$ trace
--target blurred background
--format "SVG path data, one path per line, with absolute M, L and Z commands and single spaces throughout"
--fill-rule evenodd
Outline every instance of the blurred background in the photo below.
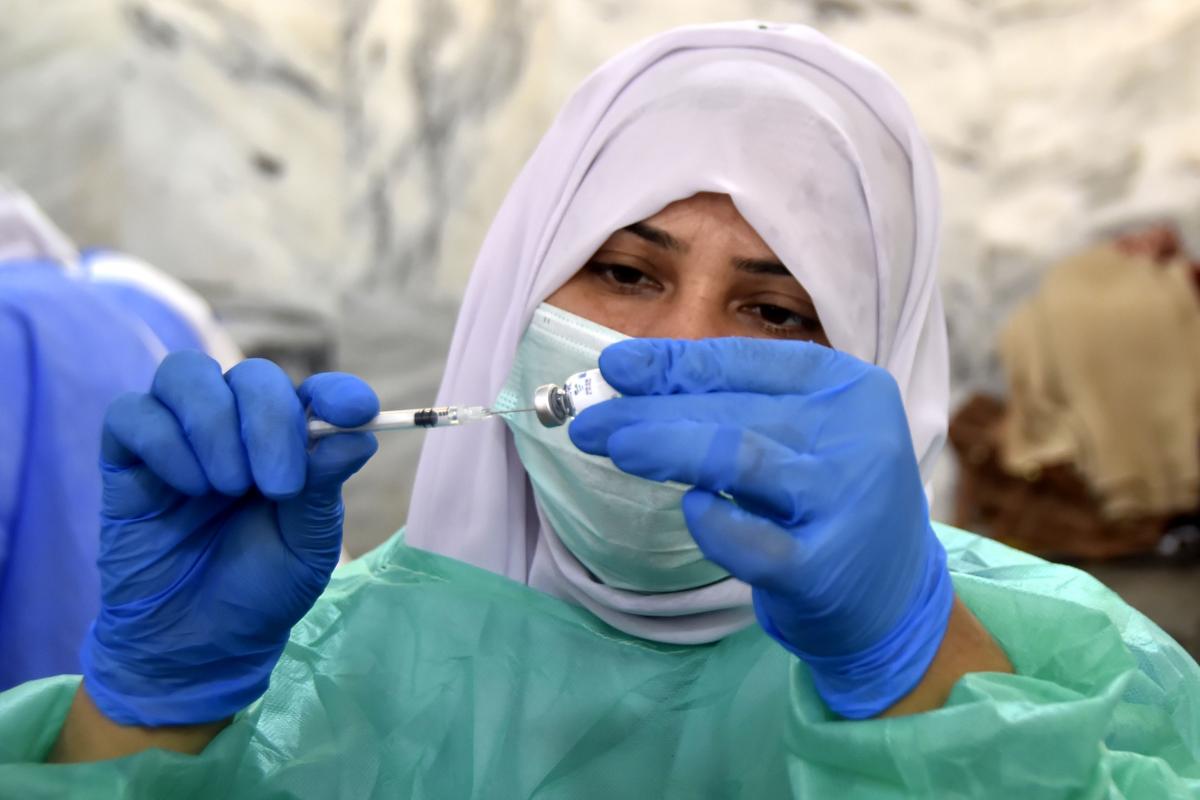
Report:
M 950 332 L 955 410 L 983 397 L 1000 399 L 962 421 L 935 483 L 935 517 L 987 528 L 1000 539 L 1023 543 L 986 499 L 991 490 L 1026 508 L 1025 492 L 1059 492 L 994 452 L 1014 369 L 997 345 L 1007 319 L 1036 293 L 1051 268 L 1098 242 L 1118 240 L 1129 257 L 1164 264 L 1200 254 L 1200 3 L 1185 0 L 427 0 L 5 0 L 0 37 L 0 172 L 25 190 L 76 244 L 116 248 L 153 264 L 203 295 L 244 353 L 279 359 L 296 375 L 333 368 L 360 373 L 376 385 L 386 407 L 426 404 L 434 398 L 458 302 L 480 241 L 508 186 L 571 89 L 606 58 L 645 36 L 679 24 L 753 17 L 811 24 L 883 66 L 905 92 L 936 154 L 945 199 L 941 278 Z M 1200 647 L 1200 617 L 1186 508 L 1138 510 L 1141 539 L 1132 548 L 1058 548 L 1047 554 L 1084 563 L 1195 650 Z M 348 487 L 347 547 L 357 556 L 403 525 L 420 435 L 389 435 L 375 461 Z M 1082 465 L 1073 491 L 1098 510 L 1096 538 L 1121 536 Z M 958 464 L 1000 470 L 977 476 L 964 496 Z M 1047 553 L 1046 542 L 1024 542 L 1028 549 Z M 1148 244 L 1145 231 L 1166 231 Z

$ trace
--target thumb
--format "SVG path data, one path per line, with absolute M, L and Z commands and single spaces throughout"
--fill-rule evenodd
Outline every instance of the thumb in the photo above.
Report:
M 375 435 L 366 433 L 351 433 L 328 436 L 319 440 L 309 453 L 305 486 L 300 494 L 279 504 L 279 517 L 281 533 L 286 544 L 299 557 L 315 566 L 332 568 L 340 553 L 344 512 L 341 497 L 342 484 L 365 465 L 378 448 Z

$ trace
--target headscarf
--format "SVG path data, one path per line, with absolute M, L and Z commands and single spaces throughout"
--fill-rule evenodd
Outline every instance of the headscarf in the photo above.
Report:
M 653 37 L 615 57 L 590 76 L 571 97 L 512 186 L 487 235 L 466 291 L 438 398 L 440 403 L 490 403 L 501 389 L 535 308 L 580 269 L 613 231 L 651 216 L 672 202 L 706 191 L 729 194 L 737 209 L 809 292 L 833 347 L 888 369 L 900 386 L 922 474 L 927 481 L 945 436 L 948 398 L 948 362 L 944 320 L 935 272 L 940 208 L 932 157 L 900 92 L 880 69 L 807 27 L 746 22 L 681 28 Z M 621 630 L 658 641 L 690 643 L 716 640 L 753 622 L 749 587 L 732 578 L 694 590 L 655 595 L 614 589 L 596 581 L 543 522 L 506 425 L 489 425 L 428 434 L 417 471 L 406 541 L 501 574 L 578 603 Z

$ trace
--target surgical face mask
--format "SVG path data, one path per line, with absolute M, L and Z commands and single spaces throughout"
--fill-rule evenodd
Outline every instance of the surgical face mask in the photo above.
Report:
M 541 510 L 564 545 L 600 580 L 611 587 L 654 593 L 684 590 L 712 583 L 728 576 L 719 566 L 705 559 L 686 527 L 681 508 L 681 498 L 688 486 L 650 481 L 619 470 L 609 459 L 585 454 L 570 441 L 566 426 L 547 428 L 532 413 L 505 416 Z M 493 407 L 497 411 L 529 407 L 538 387 L 596 367 L 600 352 L 608 345 L 629 337 L 543 303 L 537 310 L 519 345 L 513 368 Z

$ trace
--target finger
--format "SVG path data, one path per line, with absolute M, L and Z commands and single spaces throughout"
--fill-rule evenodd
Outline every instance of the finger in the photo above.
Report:
M 102 481 L 102 500 L 103 516 L 107 519 L 119 521 L 150 518 L 162 513 L 178 502 L 180 492 L 162 479 L 143 463 L 127 467 L 119 467 L 101 461 Z
M 381 406 L 375 393 L 367 383 L 358 377 L 344 373 L 330 372 L 314 375 L 305 380 L 297 390 L 301 403 L 320 419 L 340 427 L 352 427 L 365 424 L 378 415 Z
M 238 364 L 227 373 L 226 380 L 234 395 L 239 415 L 242 441 L 249 460 L 251 472 L 258 488 L 269 499 L 278 500 L 296 496 L 304 488 L 307 465 L 307 440 L 306 421 L 300 401 L 286 374 L 276 365 L 264 359 L 249 359 Z
M 217 491 L 232 496 L 244 494 L 252 486 L 252 475 L 240 434 L 238 412 L 233 394 L 223 376 L 219 364 L 207 355 L 198 351 L 178 351 L 168 355 L 155 373 L 151 393 L 176 416 L 209 481 Z
M 851 356 L 811 342 L 739 338 L 720 338 L 696 340 L 655 339 L 630 339 L 610 345 L 599 356 L 599 365 L 604 378 L 623 395 L 691 394 L 728 391 L 767 394 L 810 394 L 845 385 L 873 367 Z
M 346 433 L 319 439 L 313 447 L 309 457 L 306 486 L 300 495 L 280 505 L 280 530 L 290 549 L 315 566 L 321 567 L 326 561 L 331 568 L 340 555 L 343 505 L 340 491 L 345 481 L 364 466 L 377 449 L 376 436 L 366 433 Z
M 622 470 L 651 480 L 670 480 L 699 487 L 714 493 L 728 493 L 744 506 L 788 526 L 799 524 L 811 508 L 810 492 L 821 484 L 817 463 L 813 457 L 799 454 L 763 436 L 734 426 L 682 421 L 645 423 L 620 429 L 608 441 L 609 458 Z
M 792 588 L 803 560 L 804 546 L 800 539 L 770 520 L 753 513 L 724 498 L 700 488 L 692 488 L 682 499 L 683 514 L 689 530 L 706 558 L 721 566 L 733 576 L 753 586 L 776 591 L 783 591 Z
M 105 575 L 114 570 L 125 570 L 130 563 L 143 563 L 137 574 L 104 588 L 104 601 L 111 608 L 136 598 L 158 594 L 168 584 L 174 581 L 171 557 L 146 559 L 148 546 L 160 553 L 171 553 L 179 557 L 198 556 L 211 543 L 210 537 L 193 534 L 222 517 L 235 505 L 246 500 L 212 493 L 196 498 L 180 498 L 179 493 L 172 491 L 155 494 L 152 485 L 145 483 L 140 487 L 128 484 L 119 489 L 121 496 L 117 505 L 105 507 L 104 522 L 100 531 L 101 544 L 98 564 Z M 126 471 L 121 476 L 121 480 L 140 474 L 151 477 L 144 465 Z M 143 503 L 128 502 L 138 494 L 139 489 L 145 490 Z
M 357 432 L 341 434 L 336 437 L 323 437 L 316 442 L 310 454 L 305 488 L 303 494 L 316 500 L 327 499 L 339 492 L 343 483 L 362 468 L 378 449 L 377 439 L 374 434 Z
M 174 489 L 185 494 L 197 496 L 207 493 L 211 487 L 178 421 L 168 409 L 148 394 L 129 393 L 117 398 L 108 408 L 102 430 L 101 452 L 102 468 L 127 469 L 142 463 L 155 475 Z
M 638 396 L 616 398 L 585 409 L 571 423 L 567 431 L 571 439 L 582 451 L 595 455 L 607 455 L 608 440 L 618 429 L 646 422 L 666 422 L 686 420 L 719 424 L 734 424 L 776 441 L 798 452 L 809 452 L 826 414 L 809 413 L 806 398 L 797 396 L 786 397 L 744 393 L 722 393 L 700 395 Z

